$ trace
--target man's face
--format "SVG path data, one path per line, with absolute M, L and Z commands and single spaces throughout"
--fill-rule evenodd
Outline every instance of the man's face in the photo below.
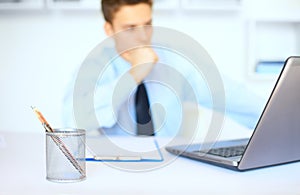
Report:
M 151 41 L 152 31 L 151 26 L 148 26 L 152 24 L 152 9 L 148 4 L 144 3 L 140 3 L 135 5 L 126 5 L 116 12 L 111 23 L 105 22 L 105 27 L 106 35 L 111 36 L 118 32 L 125 31 L 115 36 L 116 46 L 119 51 L 124 50 L 137 46 L 145 45 L 149 45 Z

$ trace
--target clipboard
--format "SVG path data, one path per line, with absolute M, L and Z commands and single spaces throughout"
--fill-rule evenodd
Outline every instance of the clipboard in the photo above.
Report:
M 164 159 L 158 143 L 155 137 L 147 137 L 129 136 L 111 137 L 101 136 L 97 136 L 87 137 L 86 144 L 87 151 L 86 152 L 86 161 L 91 162 L 162 162 Z

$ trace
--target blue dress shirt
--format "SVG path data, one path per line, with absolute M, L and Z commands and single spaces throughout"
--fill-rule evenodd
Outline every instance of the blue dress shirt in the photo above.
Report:
M 89 71 L 93 73 L 93 68 L 97 68 L 101 63 L 101 57 L 105 57 L 111 59 L 109 64 L 103 70 L 100 75 L 89 76 L 88 72 L 85 81 L 95 83 L 95 88 L 91 89 L 85 89 L 84 83 L 80 84 L 82 98 L 88 94 L 93 98 L 94 110 L 85 110 L 83 107 L 80 116 L 73 117 L 73 106 L 84 107 L 84 105 L 74 105 L 73 100 L 73 93 L 76 76 L 74 74 L 67 88 L 67 92 L 64 99 L 63 120 L 66 126 L 72 126 L 76 125 L 89 130 L 99 129 L 103 130 L 108 134 L 120 134 L 134 133 L 136 130 L 134 106 L 134 95 L 137 85 L 133 78 L 129 73 L 131 66 L 129 63 L 119 56 L 113 56 L 111 49 L 107 49 L 100 55 L 93 55 L 88 57 L 83 64 L 87 67 L 90 67 Z M 159 62 L 155 64 L 150 74 L 145 78 L 144 82 L 148 93 L 152 116 L 156 133 L 160 135 L 174 135 L 179 131 L 183 116 L 184 102 L 191 102 L 208 108 L 212 108 L 212 101 L 210 88 L 205 81 L 205 77 L 200 72 L 193 68 L 192 63 L 187 59 L 173 52 L 158 48 L 155 49 L 159 57 Z M 263 101 L 244 86 L 233 81 L 224 76 L 222 77 L 225 90 L 226 116 L 230 117 L 237 122 L 252 130 L 255 126 L 263 108 Z M 92 111 L 95 113 L 98 123 L 93 123 L 91 115 Z

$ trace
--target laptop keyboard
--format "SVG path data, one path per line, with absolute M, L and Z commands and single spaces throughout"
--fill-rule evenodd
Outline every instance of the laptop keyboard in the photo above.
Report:
M 246 147 L 244 144 L 243 146 L 239 146 L 227 147 L 218 148 L 212 149 L 207 152 L 209 154 L 220 156 L 228 158 L 229 157 L 241 156 L 244 152 L 246 148 Z

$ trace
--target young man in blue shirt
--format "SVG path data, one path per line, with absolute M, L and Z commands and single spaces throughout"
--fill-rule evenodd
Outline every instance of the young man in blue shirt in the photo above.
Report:
M 94 58 L 112 58 L 111 62 L 105 70 L 101 72 L 101 75 L 94 79 L 95 89 L 92 94 L 94 101 L 94 110 L 81 111 L 80 116 L 75 116 L 75 120 L 81 120 L 80 126 L 89 130 L 100 129 L 109 134 L 138 134 L 139 115 L 136 111 L 136 95 L 138 86 L 143 85 L 147 92 L 147 96 L 149 103 L 148 113 L 152 118 L 146 120 L 145 124 L 140 125 L 149 128 L 154 128 L 152 133 L 146 133 L 141 135 L 159 134 L 164 135 L 173 135 L 177 133 L 181 127 L 183 115 L 183 105 L 182 100 L 191 93 L 191 90 L 187 90 L 187 83 L 192 86 L 195 91 L 196 103 L 206 107 L 211 107 L 211 98 L 206 86 L 201 79 L 197 79 L 192 70 L 186 71 L 184 65 L 189 63 L 185 60 L 180 59 L 174 53 L 157 48 L 151 47 L 152 36 L 153 31 L 151 27 L 152 23 L 152 0 L 102 0 L 102 10 L 105 21 L 104 29 L 106 33 L 115 43 L 114 48 L 98 51 L 91 56 Z M 228 79 L 224 79 L 226 93 L 231 95 L 238 94 L 238 96 L 226 100 L 227 114 L 238 122 L 250 128 L 254 126 L 260 113 L 261 105 L 258 101 L 252 102 L 246 100 L 252 99 L 253 94 Z M 83 66 L 90 67 L 104 66 L 100 59 L 93 60 L 89 56 Z M 70 108 L 74 105 L 70 99 L 72 94 L 69 93 L 66 100 L 66 106 L 68 111 L 64 116 L 71 116 Z M 167 77 L 172 77 L 169 78 L 176 87 L 175 94 L 173 88 L 166 86 L 162 81 Z M 91 113 L 94 112 L 97 118 L 98 124 L 91 122 Z M 176 74 L 171 74 L 174 69 L 184 76 L 172 78 Z M 120 55 L 115 59 L 115 53 Z M 87 75 L 86 80 L 91 79 Z M 73 124 L 68 121 L 68 125 Z

